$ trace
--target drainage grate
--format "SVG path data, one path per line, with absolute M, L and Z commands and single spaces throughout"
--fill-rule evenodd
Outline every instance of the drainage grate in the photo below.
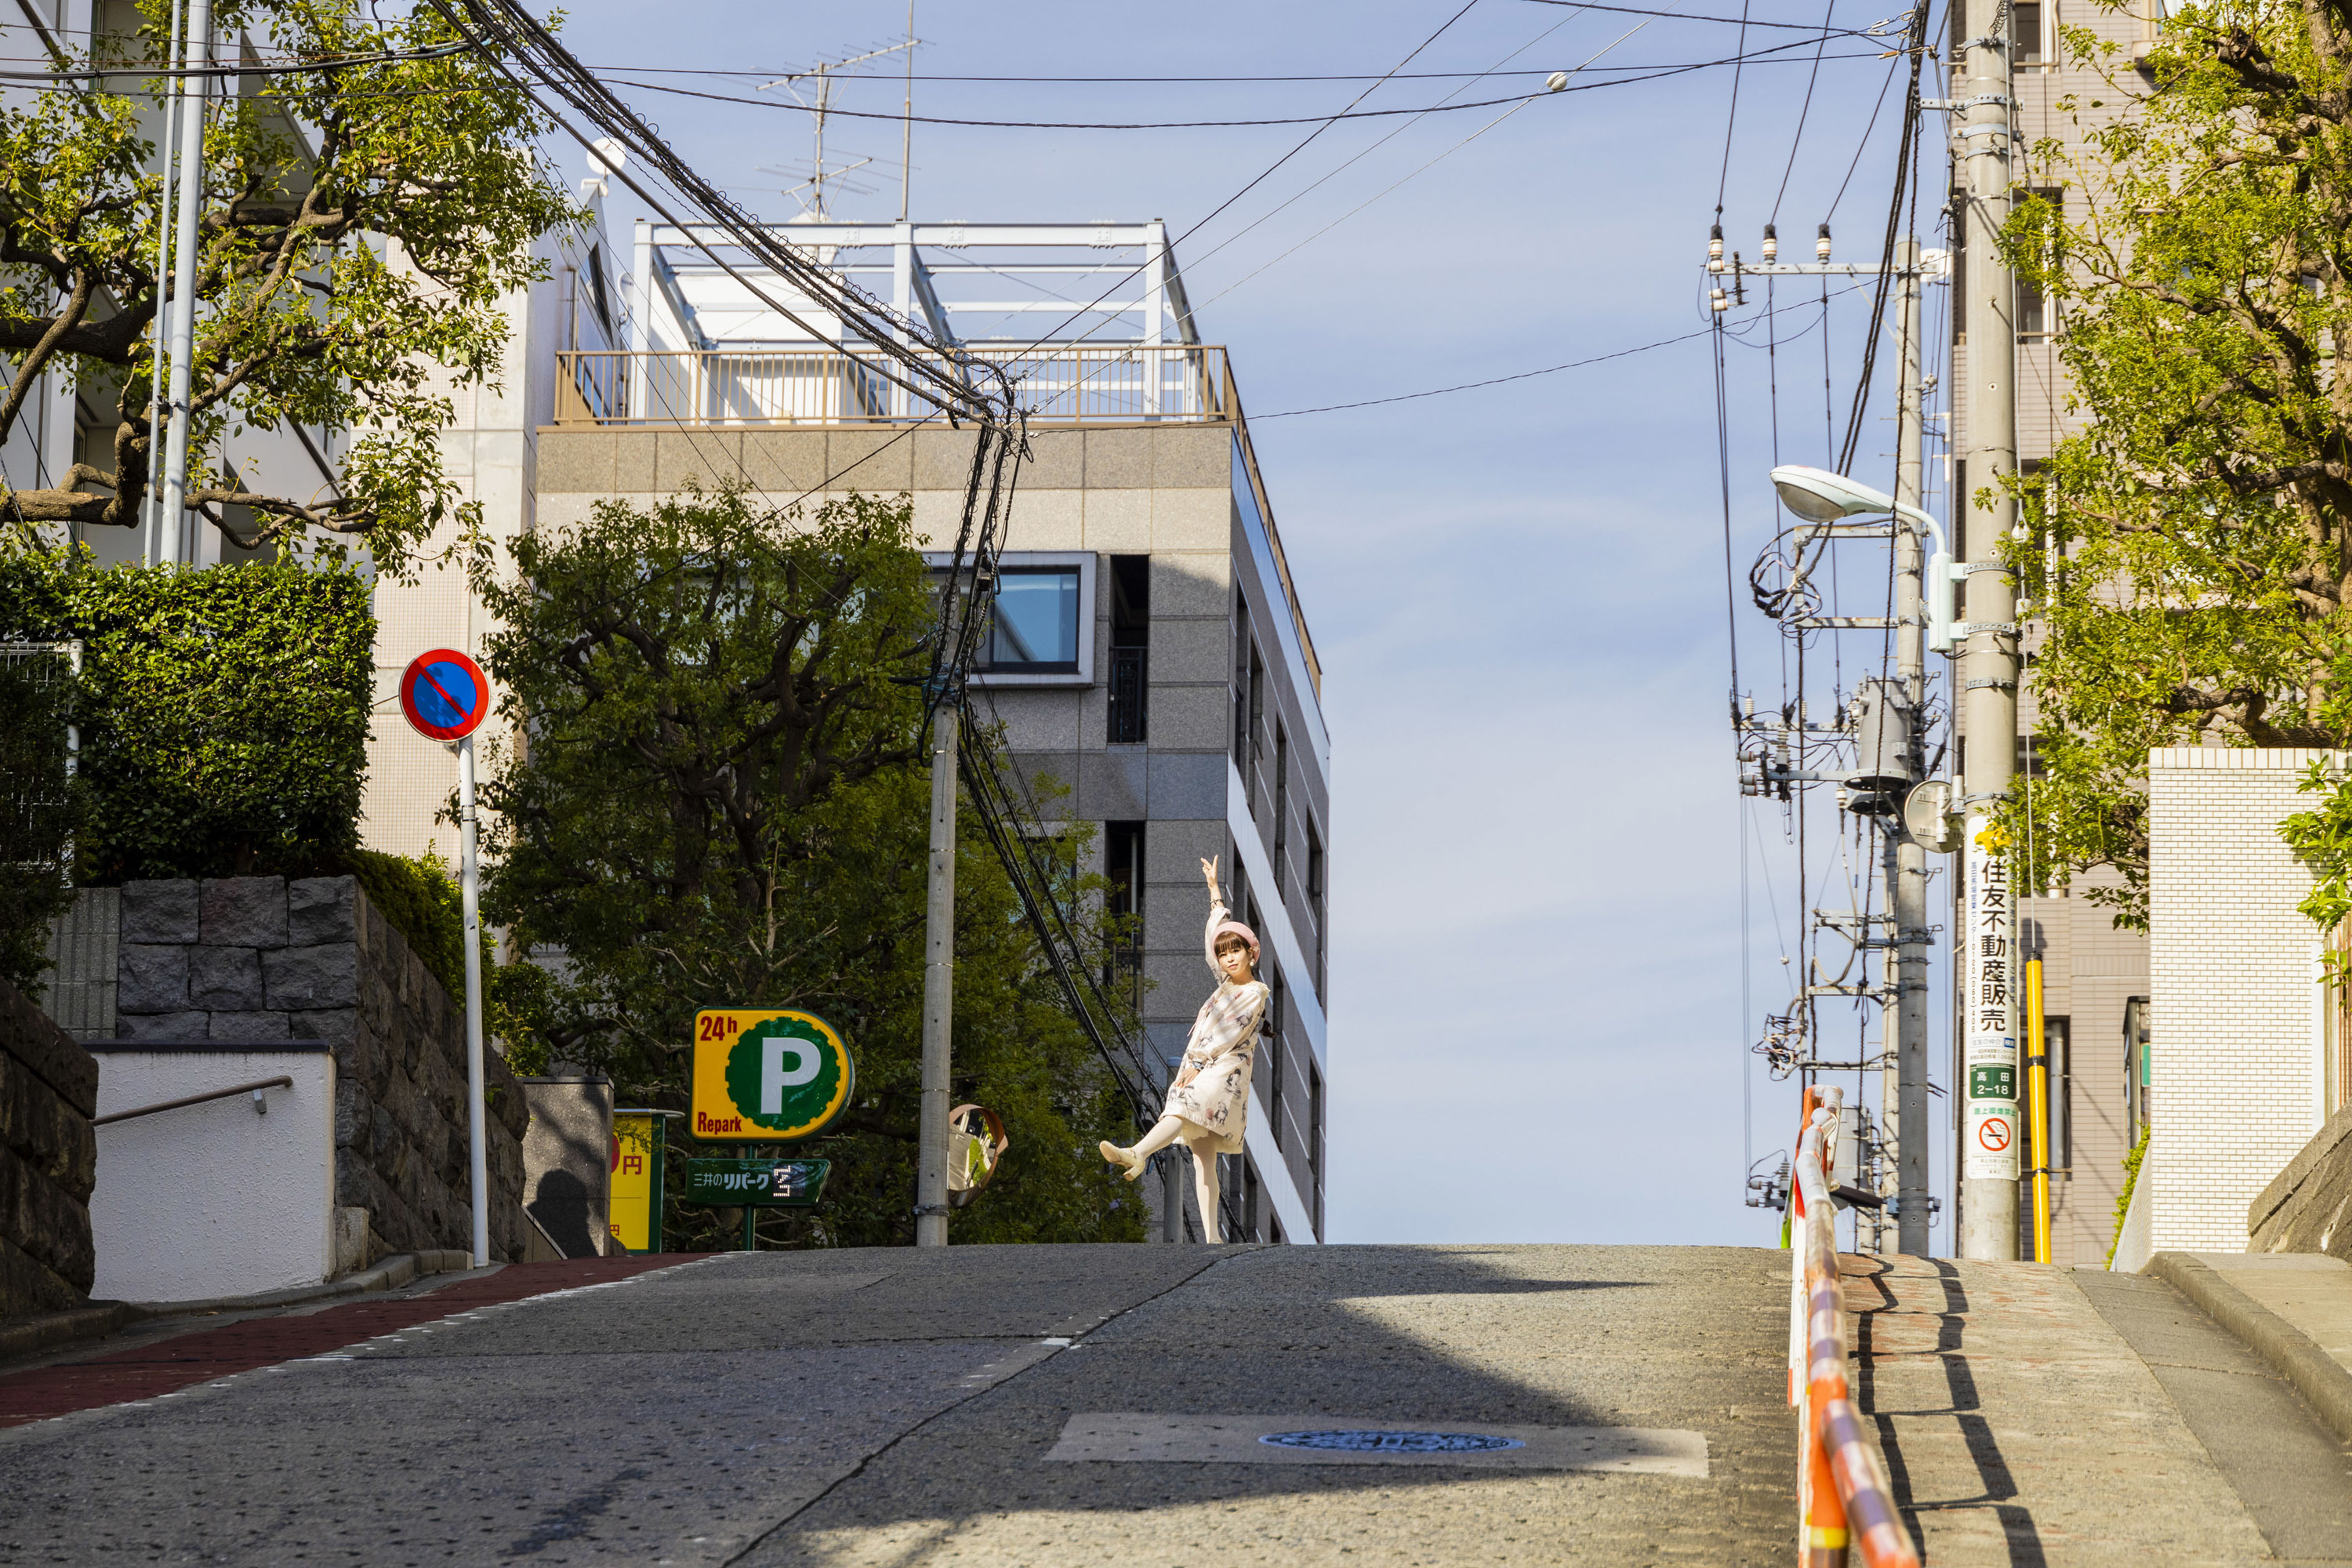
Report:
M 1294 1448 L 1346 1452 L 1416 1454 L 1489 1452 L 1524 1447 L 1523 1440 L 1497 1436 L 1456 1432 L 1342 1429 L 1282 1432 L 1265 1435 L 1256 1439 L 1262 1444 Z

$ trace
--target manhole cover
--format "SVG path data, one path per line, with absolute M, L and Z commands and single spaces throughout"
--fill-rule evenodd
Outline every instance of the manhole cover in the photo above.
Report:
M 1490 1452 L 1524 1447 L 1522 1440 L 1496 1436 L 1458 1432 L 1341 1429 L 1297 1431 L 1269 1434 L 1258 1437 L 1261 1444 L 1297 1448 L 1343 1452 L 1414 1454 Z

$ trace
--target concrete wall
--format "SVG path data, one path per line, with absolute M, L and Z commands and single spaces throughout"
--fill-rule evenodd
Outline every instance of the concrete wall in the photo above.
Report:
M 463 1011 L 349 877 L 293 879 L 272 878 L 133 882 L 121 889 L 118 1032 L 121 1038 L 258 1046 L 300 1038 L 323 1040 L 336 1059 L 335 1205 L 364 1212 L 369 1254 L 471 1247 Z M 521 1136 L 528 1121 L 521 1092 L 494 1053 L 486 1061 L 492 1256 L 520 1256 Z
M 263 1090 L 267 1114 L 257 1114 L 251 1094 L 241 1094 L 116 1122 L 98 1129 L 98 1180 L 90 1208 L 97 1246 L 97 1294 L 106 1299 L 139 1301 L 201 1300 L 318 1283 L 335 1274 L 336 1062 L 322 1041 L 238 1047 L 200 1041 L 183 1046 L 117 1041 L 94 1046 L 102 1061 L 98 1113 L 106 1115 L 283 1075 L 293 1079 L 292 1088 Z
M 95 1173 L 95 1142 L 89 1123 L 99 1092 L 99 1068 L 89 1054 L 10 984 L 0 979 L 0 1319 L 68 1310 L 83 1304 L 92 1286 L 94 1259 L 89 1202 Z
M 2150 752 L 2149 780 L 2153 1136 L 2139 1181 L 2150 1184 L 2150 1246 L 2155 1249 L 2239 1251 L 2248 1247 L 2248 1206 L 2298 1153 L 2321 1124 L 2319 936 L 2295 907 L 2312 887 L 2312 875 L 2277 836 L 2277 824 L 2311 803 L 2295 790 L 2303 768 L 2326 753 L 2293 750 L 2175 748 Z
M 609 1080 L 601 1077 L 519 1079 L 530 1116 L 523 1142 L 525 1207 L 548 1239 L 567 1258 L 601 1256 L 618 1249 L 612 1239 L 609 1211 L 612 1163 L 617 1152 L 613 1131 L 613 1090 Z

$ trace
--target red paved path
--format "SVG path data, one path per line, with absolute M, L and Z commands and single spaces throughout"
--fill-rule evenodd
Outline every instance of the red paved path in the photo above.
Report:
M 474 1309 L 580 1287 L 614 1281 L 692 1261 L 698 1254 L 659 1254 L 520 1265 L 413 1297 L 368 1297 L 306 1314 L 262 1317 L 185 1333 L 163 1341 L 0 1377 L 0 1428 L 42 1420 L 80 1410 L 144 1399 L 231 1374 L 338 1349 Z

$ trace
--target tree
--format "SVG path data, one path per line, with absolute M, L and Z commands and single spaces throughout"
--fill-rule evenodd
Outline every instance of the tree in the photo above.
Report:
M 2032 665 L 2044 773 L 2008 805 L 2010 842 L 2032 847 L 2031 884 L 2103 864 L 2122 873 L 2121 885 L 2088 888 L 2127 924 L 2144 923 L 2147 848 L 2143 783 L 2149 747 L 2217 741 L 2256 746 L 2342 746 L 2352 726 L 2352 385 L 2336 359 L 2352 342 L 2352 18 L 2335 6 L 2266 7 L 2226 0 L 2174 13 L 2152 58 L 2153 91 L 2114 65 L 2116 46 L 2070 28 L 2068 51 L 2102 61 L 2115 95 L 2135 100 L 2128 117 L 2084 134 L 2074 150 L 2054 140 L 2035 147 L 2036 183 L 2067 180 L 2066 207 L 2041 196 L 2021 202 L 2003 241 L 2022 279 L 2065 305 L 2060 347 L 2088 426 L 2059 445 L 2042 471 L 2018 481 L 2025 524 L 2004 557 L 2049 632 Z
M 437 436 L 453 413 L 433 374 L 478 382 L 496 374 L 505 331 L 499 296 L 544 274 L 530 249 L 536 237 L 578 218 L 532 150 L 547 118 L 429 5 L 386 18 L 349 0 L 225 0 L 215 11 L 221 30 L 250 29 L 287 69 L 246 75 L 215 103 L 204 141 L 197 318 L 191 381 L 190 504 L 243 547 L 308 526 L 364 538 L 380 566 L 396 566 L 458 503 L 438 458 Z M 57 52 L 58 82 L 28 107 L 0 108 L 0 349 L 14 357 L 13 377 L 0 395 L 0 442 L 15 430 L 42 374 L 60 369 L 113 421 L 101 453 L 85 453 L 48 489 L 12 490 L 9 516 L 27 522 L 134 527 L 158 466 L 150 413 L 162 179 L 138 116 L 161 102 L 169 82 L 140 74 L 165 55 L 168 12 L 160 0 L 142 0 L 140 32 Z M 307 496 L 254 490 L 226 460 L 233 436 L 293 425 L 344 431 L 339 489 Z M 224 508 L 247 508 L 257 531 L 239 534 Z
M 646 511 L 606 502 L 575 532 L 516 540 L 509 576 L 478 555 L 476 588 L 504 628 L 486 640 L 486 659 L 502 706 L 528 740 L 498 761 L 485 796 L 497 815 L 484 908 L 520 950 L 551 958 L 501 970 L 498 992 L 511 1058 L 529 1066 L 559 1058 L 604 1068 L 638 1101 L 681 1108 L 693 1014 L 716 1005 L 803 1006 L 840 1027 L 859 1058 L 857 1100 L 814 1151 L 838 1163 L 823 1213 L 789 1221 L 799 1239 L 875 1244 L 908 1238 L 918 1109 L 929 786 L 921 687 L 936 609 L 906 504 L 851 496 L 803 520 L 755 511 L 740 491 L 680 496 Z M 965 1240 L 1140 1238 L 1140 1208 L 1091 1152 L 1095 1140 L 1127 1129 L 1124 1103 L 1054 992 L 1009 881 L 968 822 L 957 873 L 956 1092 L 998 1110 L 1016 1144 L 1004 1177 L 955 1223 Z M 1099 913 L 1099 880 L 1080 876 L 1083 837 L 1048 835 L 1063 897 Z

